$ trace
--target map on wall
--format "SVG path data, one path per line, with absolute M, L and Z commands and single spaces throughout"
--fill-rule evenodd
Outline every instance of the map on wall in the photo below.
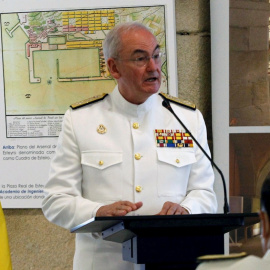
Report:
M 94 95 L 112 91 L 116 83 L 107 70 L 103 54 L 102 43 L 109 30 L 119 23 L 133 21 L 139 21 L 148 27 L 156 37 L 162 51 L 166 52 L 165 13 L 165 6 L 159 5 L 157 6 L 104 9 L 56 11 L 42 11 L 1 14 L 2 45 L 6 124 L 6 134 L 8 138 L 43 137 L 58 136 L 61 129 L 62 117 L 70 104 L 90 97 Z M 165 56 L 162 63 L 162 91 L 168 92 L 167 75 L 167 64 Z

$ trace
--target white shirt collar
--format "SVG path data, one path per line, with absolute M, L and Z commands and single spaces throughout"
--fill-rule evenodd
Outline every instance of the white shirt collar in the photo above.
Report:
M 154 94 L 147 99 L 144 103 L 139 105 L 133 104 L 127 101 L 120 93 L 117 85 L 113 91 L 110 95 L 112 99 L 113 106 L 114 106 L 120 111 L 131 116 L 132 117 L 141 117 L 151 109 L 153 105 L 153 103 L 155 99 L 156 94 Z

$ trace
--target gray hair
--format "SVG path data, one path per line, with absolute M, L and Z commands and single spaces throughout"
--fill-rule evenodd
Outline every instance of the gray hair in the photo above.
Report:
M 138 22 L 126 22 L 128 23 L 123 23 L 119 24 L 112 29 L 110 31 L 106 36 L 103 42 L 103 52 L 105 59 L 106 64 L 108 59 L 108 58 L 112 57 L 116 59 L 119 55 L 119 51 L 121 50 L 121 38 L 123 34 L 129 31 L 140 29 L 144 29 L 150 32 L 151 34 L 151 31 L 144 25 Z

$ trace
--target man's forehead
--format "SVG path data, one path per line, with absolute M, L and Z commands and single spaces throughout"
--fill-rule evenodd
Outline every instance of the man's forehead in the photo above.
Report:
M 140 28 L 136 29 L 132 29 L 128 31 L 123 32 L 121 35 L 121 42 L 124 43 L 128 43 L 125 45 L 133 45 L 129 42 L 132 40 L 135 42 L 146 41 L 151 40 L 156 42 L 157 44 L 156 37 L 148 30 L 143 28 Z
M 149 31 L 145 29 L 134 29 L 124 33 L 121 38 L 121 47 L 120 51 L 125 52 L 123 51 L 128 52 L 132 54 L 137 53 L 142 53 L 147 52 L 148 54 L 151 50 L 151 53 L 160 48 L 160 46 L 157 41 L 155 36 Z

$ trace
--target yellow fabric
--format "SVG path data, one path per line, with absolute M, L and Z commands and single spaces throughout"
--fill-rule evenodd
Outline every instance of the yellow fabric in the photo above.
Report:
M 0 203 L 0 269 L 3 270 L 12 270 L 12 267 L 10 253 L 9 247 L 7 230 L 6 225 L 4 214 L 2 208 L 1 201 Z

